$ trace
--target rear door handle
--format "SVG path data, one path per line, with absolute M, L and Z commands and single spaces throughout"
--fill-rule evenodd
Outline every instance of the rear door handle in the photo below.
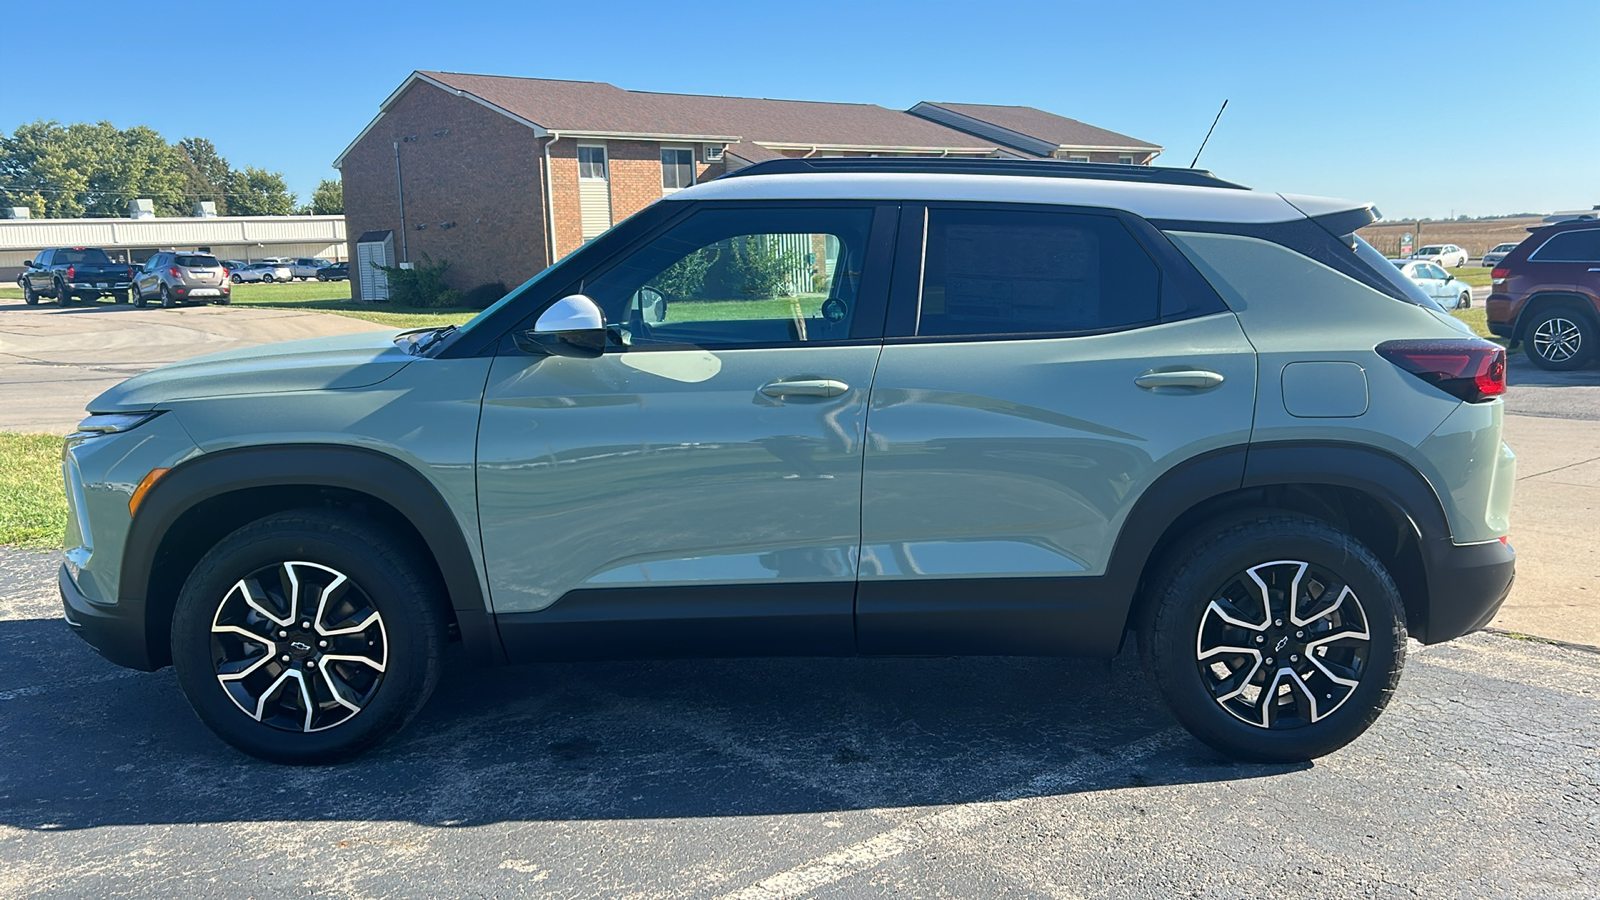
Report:
M 785 397 L 796 396 L 828 398 L 834 398 L 842 395 L 849 390 L 849 384 L 834 379 L 820 378 L 798 378 L 794 379 L 781 379 L 769 383 L 760 388 L 760 392 L 768 397 L 781 399 Z
M 1185 388 L 1201 390 L 1213 388 L 1222 384 L 1225 380 L 1223 375 L 1209 370 L 1194 369 L 1173 371 L 1148 371 L 1138 376 L 1134 381 L 1138 387 L 1150 390 L 1161 388 Z

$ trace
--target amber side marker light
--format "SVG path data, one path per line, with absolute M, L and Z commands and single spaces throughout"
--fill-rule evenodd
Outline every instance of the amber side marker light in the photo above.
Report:
M 130 516 L 136 514 L 138 508 L 148 491 L 166 474 L 171 470 L 167 468 L 158 468 L 150 471 L 141 481 L 131 496 L 128 504 Z

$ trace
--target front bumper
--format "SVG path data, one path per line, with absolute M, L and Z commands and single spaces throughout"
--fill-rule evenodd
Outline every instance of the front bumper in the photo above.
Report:
M 1428 556 L 1428 612 L 1424 630 L 1412 635 L 1428 645 L 1448 641 L 1483 628 L 1493 619 L 1509 593 L 1514 579 L 1515 551 L 1509 544 L 1498 541 L 1461 545 L 1446 540 L 1432 543 Z
M 67 566 L 63 565 L 58 574 L 58 585 L 63 603 L 65 620 L 75 633 L 109 661 L 121 666 L 142 671 L 152 671 L 158 667 L 151 664 L 145 632 L 145 620 L 142 603 L 123 599 L 115 605 L 102 605 L 89 600 L 77 586 Z

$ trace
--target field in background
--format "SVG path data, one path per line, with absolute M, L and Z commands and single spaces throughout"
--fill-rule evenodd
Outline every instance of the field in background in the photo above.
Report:
M 1413 250 L 1429 244 L 1455 244 L 1467 250 L 1475 259 L 1498 244 L 1505 242 L 1519 242 L 1528 236 L 1527 227 L 1541 223 L 1541 217 L 1531 216 L 1505 219 L 1434 222 L 1421 222 L 1419 231 L 1417 222 L 1386 223 L 1371 225 L 1359 230 L 1358 234 L 1380 252 L 1389 257 L 1398 257 L 1401 238 L 1408 232 L 1413 235 Z

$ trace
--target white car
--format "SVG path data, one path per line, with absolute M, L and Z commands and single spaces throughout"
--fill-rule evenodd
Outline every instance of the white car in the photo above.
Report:
M 256 262 L 239 269 L 231 270 L 230 279 L 235 284 L 250 282 L 260 282 L 271 283 L 275 281 L 282 282 L 293 281 L 293 270 L 285 264 L 273 262 Z
M 1415 258 L 1390 260 L 1405 276 L 1414 282 L 1441 306 L 1447 309 L 1466 309 L 1472 306 L 1472 294 L 1470 286 L 1446 272 L 1438 265 Z
M 1505 242 L 1497 245 L 1492 249 L 1484 254 L 1482 261 L 1482 266 L 1491 268 L 1497 265 L 1513 250 L 1518 246 L 1520 242 Z
M 1430 262 L 1448 268 L 1465 266 L 1471 256 L 1465 249 L 1453 244 L 1425 245 L 1408 258 L 1413 260 Z

